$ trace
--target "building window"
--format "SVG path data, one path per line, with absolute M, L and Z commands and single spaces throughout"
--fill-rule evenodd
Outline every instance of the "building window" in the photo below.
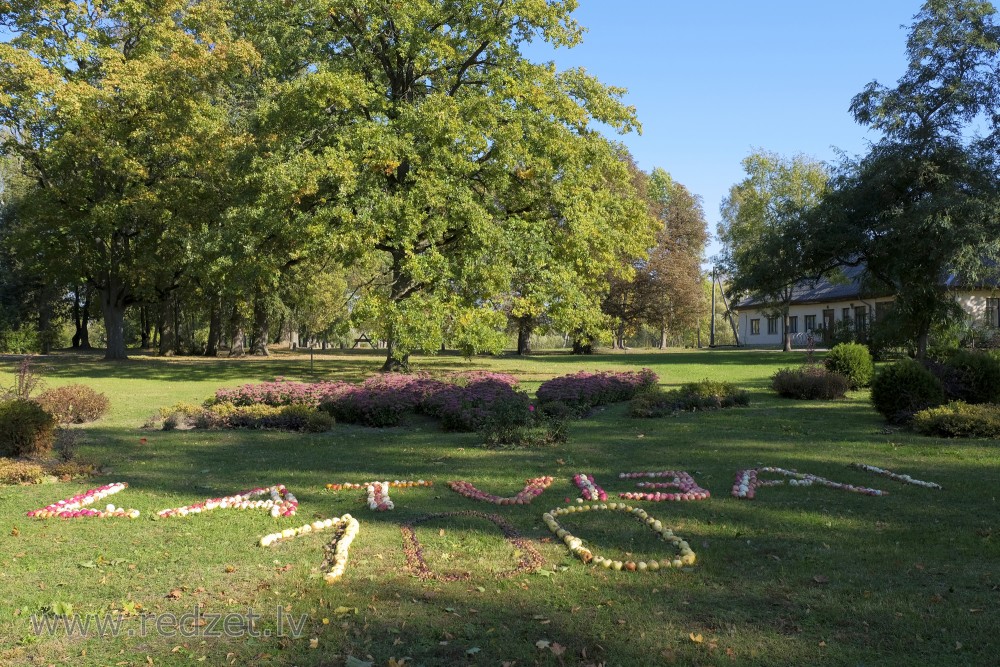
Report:
M 851 320 L 851 307 L 843 307 L 842 310 L 842 321 L 849 323 Z
M 875 303 L 875 321 L 882 321 L 888 314 L 892 308 L 893 302 L 889 301 Z
M 866 306 L 859 306 L 854 308 L 854 328 L 856 332 L 863 332 L 867 330 L 867 316 L 868 314 Z
M 750 319 L 750 335 L 760 335 L 760 319 Z
M 987 325 L 996 328 L 1000 327 L 1000 298 L 987 298 L 986 303 L 985 316 Z
M 804 327 L 807 332 L 816 330 L 816 315 L 805 315 L 804 318 Z
M 769 335 L 778 334 L 778 326 L 779 318 L 775 317 L 769 317 L 767 321 L 767 329 Z
M 793 334 L 798 333 L 798 316 L 789 316 L 789 325 L 788 332 Z

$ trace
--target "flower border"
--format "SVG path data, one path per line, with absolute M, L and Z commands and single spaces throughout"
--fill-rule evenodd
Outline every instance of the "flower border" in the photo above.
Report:
M 359 522 L 349 514 L 345 514 L 340 519 L 332 539 L 324 547 L 325 556 L 320 568 L 324 573 L 324 581 L 328 584 L 336 583 L 343 575 L 346 568 L 349 556 L 349 550 L 359 530 Z
M 597 485 L 592 474 L 583 473 L 579 473 L 573 476 L 573 482 L 581 491 L 582 499 L 578 499 L 578 503 L 584 500 L 595 501 L 606 501 L 608 497 L 604 489 Z
M 255 488 L 229 496 L 207 499 L 201 502 L 181 507 L 164 509 L 157 512 L 157 517 L 164 518 L 194 514 L 198 514 L 216 509 L 268 509 L 272 517 L 279 517 L 294 516 L 297 510 L 298 502 L 294 495 L 282 484 Z M 266 494 L 270 495 L 269 500 L 253 500 Z
M 261 547 L 268 547 L 274 545 L 281 541 L 295 538 L 305 534 L 322 532 L 334 526 L 339 522 L 343 520 L 343 517 L 330 519 L 319 519 L 295 528 L 288 528 L 281 531 L 269 534 L 261 537 L 258 542 Z
M 754 499 L 756 487 L 782 485 L 785 480 L 758 480 L 759 473 L 770 473 L 783 475 L 790 478 L 787 483 L 792 486 L 809 486 L 817 484 L 831 488 L 872 496 L 885 496 L 890 494 L 886 491 L 878 489 L 836 482 L 816 475 L 798 472 L 777 467 L 763 467 L 755 469 L 738 470 L 731 493 L 736 498 L 749 500 Z
M 388 482 L 373 482 L 366 487 L 367 491 L 367 501 L 370 509 L 376 511 L 388 511 L 394 509 L 394 504 L 389 496 L 388 491 L 389 486 Z
M 685 540 L 673 534 L 672 530 L 650 515 L 645 510 L 622 503 L 614 503 L 563 507 L 551 510 L 542 517 L 549 529 L 566 544 L 572 554 L 586 564 L 592 562 L 597 566 L 618 571 L 656 571 L 660 569 L 679 568 L 686 565 L 694 565 L 697 559 L 696 555 Z M 607 559 L 601 556 L 596 556 L 584 546 L 582 540 L 574 536 L 559 523 L 557 517 L 570 513 L 605 510 L 626 512 L 647 525 L 665 541 L 677 547 L 680 553 L 676 558 L 634 562 Z
M 513 497 L 502 497 L 481 491 L 470 482 L 462 480 L 456 481 L 449 481 L 448 484 L 452 490 L 461 495 L 474 500 L 478 500 L 499 505 L 510 505 L 515 504 L 520 505 L 529 504 L 554 482 L 554 478 L 550 476 L 543 476 L 526 480 L 524 488 Z
M 485 519 L 498 527 L 506 540 L 514 545 L 521 553 L 518 563 L 512 570 L 495 574 L 495 579 L 510 579 L 522 573 L 528 573 L 540 570 L 544 559 L 534 546 L 517 531 L 515 527 L 500 515 L 470 510 L 428 514 L 416 518 L 400 525 L 403 538 L 403 545 L 408 567 L 415 576 L 421 579 L 431 579 L 448 582 L 465 581 L 472 578 L 472 572 L 449 574 L 435 574 L 428 566 L 423 556 L 422 548 L 415 531 L 415 525 L 435 519 L 457 516 L 469 516 Z
M 943 487 L 939 484 L 916 479 L 906 474 L 900 474 L 881 468 L 872 465 L 857 463 L 851 463 L 850 466 L 889 478 L 899 482 L 919 486 L 924 488 L 943 489 Z
M 429 487 L 433 486 L 433 482 L 421 479 L 416 481 L 399 480 L 380 482 L 392 488 L 407 488 L 425 486 Z M 365 489 L 376 482 L 354 483 L 329 483 L 325 485 L 326 489 L 335 491 L 344 490 Z
M 680 489 L 681 493 L 643 492 L 629 492 L 619 493 L 619 497 L 631 500 L 645 500 L 654 502 L 669 501 L 692 501 L 708 499 L 711 495 L 709 491 L 699 486 L 690 474 L 685 471 L 656 471 L 620 473 L 619 478 L 623 479 L 648 478 L 671 478 L 670 482 L 639 482 L 635 485 L 640 488 L 675 488 Z
M 29 517 L 41 519 L 56 518 L 107 518 L 114 517 L 135 519 L 140 516 L 139 510 L 119 508 L 110 503 L 105 510 L 86 509 L 87 506 L 123 490 L 128 487 L 128 483 L 115 482 L 92 489 L 66 499 L 58 501 L 40 509 L 30 511 L 25 514 Z

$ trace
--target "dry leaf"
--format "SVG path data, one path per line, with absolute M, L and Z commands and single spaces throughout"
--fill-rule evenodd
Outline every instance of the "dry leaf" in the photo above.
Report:
M 542 640 L 538 640 L 535 644 L 537 648 L 543 650 L 550 647 L 551 643 L 547 640 L 543 639 Z
M 696 635 L 693 632 L 689 633 L 689 637 L 692 642 L 699 643 L 703 643 L 703 635 L 700 633 Z
M 181 589 L 172 589 L 166 596 L 167 599 L 178 599 L 182 597 L 183 593 Z
M 812 579 L 812 581 L 818 584 L 824 584 L 829 583 L 829 578 L 824 575 L 815 575 Z
M 552 653 L 556 656 L 561 656 L 566 652 L 566 648 L 561 645 L 557 642 L 551 644 L 550 649 Z

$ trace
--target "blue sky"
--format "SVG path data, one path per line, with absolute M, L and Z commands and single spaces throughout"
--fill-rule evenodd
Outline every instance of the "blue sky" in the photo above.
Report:
M 532 60 L 554 60 L 560 69 L 582 66 L 605 83 L 629 88 L 626 102 L 636 107 L 644 132 L 620 137 L 645 171 L 660 166 L 702 198 L 711 233 L 715 232 L 721 201 L 731 186 L 743 178 L 740 162 L 755 147 L 791 156 L 799 152 L 824 161 L 836 161 L 837 148 L 851 154 L 863 153 L 869 140 L 878 138 L 855 123 L 848 110 L 851 99 L 873 78 L 891 86 L 906 69 L 905 44 L 909 25 L 923 3 L 919 0 L 582 0 L 574 18 L 589 30 L 580 46 L 553 51 L 546 45 L 533 45 L 525 52 Z M 707 250 L 709 256 L 719 250 L 714 241 Z

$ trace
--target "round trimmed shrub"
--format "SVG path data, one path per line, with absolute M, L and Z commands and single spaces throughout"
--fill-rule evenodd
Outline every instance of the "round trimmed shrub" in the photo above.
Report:
M 107 396 L 81 384 L 73 384 L 49 389 L 40 394 L 35 400 L 44 410 L 50 414 L 61 424 L 79 424 L 97 420 L 107 412 L 110 406 Z
M 867 346 L 857 343 L 842 343 L 833 347 L 826 356 L 824 363 L 827 370 L 841 375 L 847 379 L 850 389 L 854 390 L 870 386 L 874 373 L 874 363 L 870 352 Z
M 952 355 L 945 363 L 949 368 L 954 369 L 959 379 L 960 388 L 958 389 L 956 398 L 971 404 L 994 403 L 1000 402 L 1000 359 L 988 353 L 963 350 Z
M 807 366 L 797 369 L 787 368 L 781 369 L 771 378 L 771 388 L 781 396 L 787 398 L 807 400 L 830 400 L 844 398 L 849 386 L 848 379 L 839 373 L 817 366 Z
M 49 452 L 54 444 L 56 420 L 36 402 L 22 398 L 0 403 L 0 456 L 14 457 L 43 455 Z
M 899 424 L 909 422 L 915 413 L 928 408 L 938 406 L 945 402 L 945 394 L 940 382 L 930 371 L 916 361 L 906 359 L 883 368 L 874 378 L 871 388 L 871 399 L 875 409 L 885 417 L 889 422 Z

